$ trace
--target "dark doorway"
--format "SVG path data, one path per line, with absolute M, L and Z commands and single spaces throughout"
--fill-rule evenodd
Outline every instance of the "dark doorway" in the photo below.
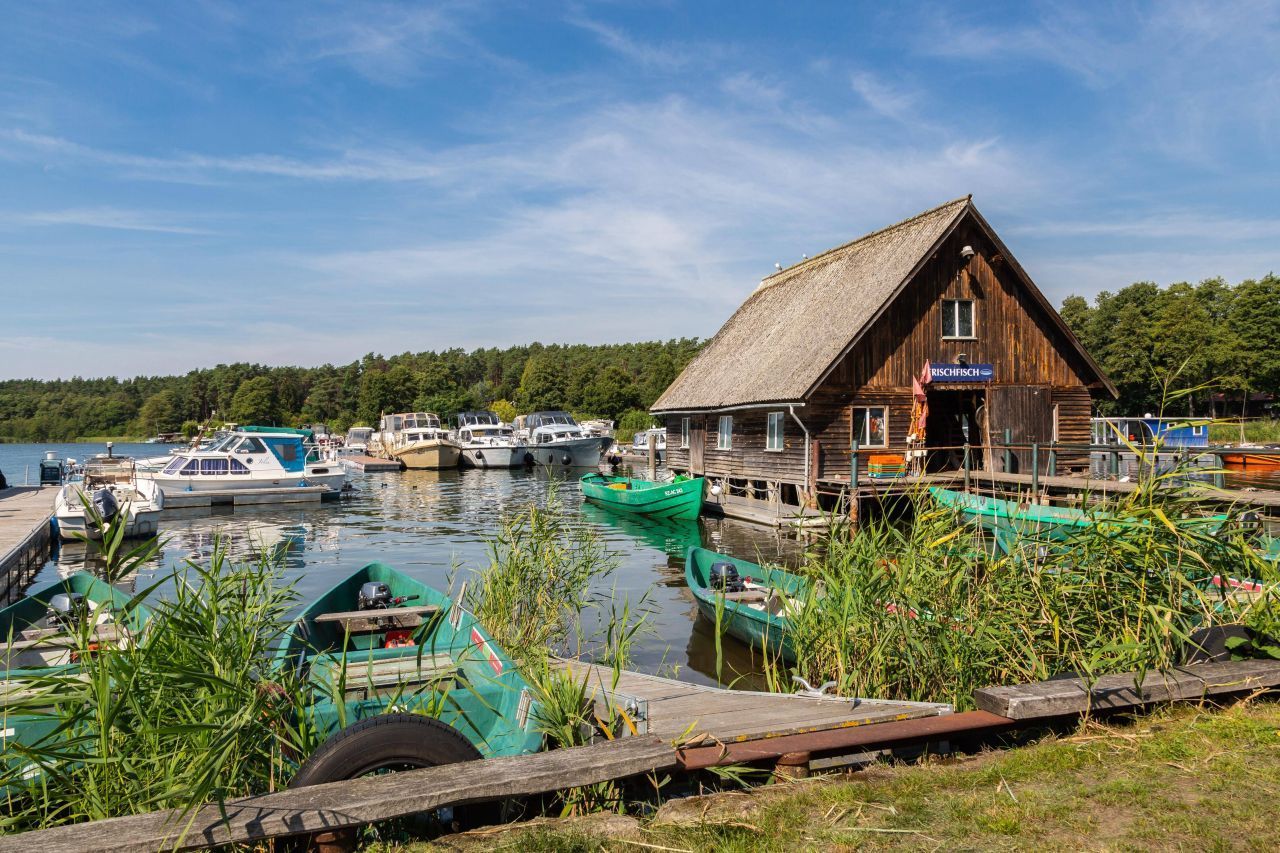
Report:
M 928 417 L 926 423 L 925 444 L 929 452 L 926 461 L 926 470 L 930 472 L 960 469 L 963 465 L 963 446 L 968 443 L 971 447 L 970 468 L 977 469 L 982 466 L 982 447 L 986 442 L 982 418 L 984 414 L 985 390 L 978 389 L 948 390 L 931 388 L 927 390 Z

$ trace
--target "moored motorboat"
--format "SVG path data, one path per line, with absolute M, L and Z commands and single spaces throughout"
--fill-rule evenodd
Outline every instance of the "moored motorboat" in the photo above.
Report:
M 320 733 L 333 734 L 343 725 L 392 712 L 429 716 L 449 727 L 446 738 L 462 736 L 483 758 L 537 752 L 543 739 L 536 729 L 529 687 L 512 662 L 474 616 L 444 594 L 379 562 L 368 564 L 333 587 L 308 606 L 293 625 L 277 655 L 280 665 L 299 668 L 314 692 L 309 716 Z
M 635 433 L 629 451 L 634 455 L 647 457 L 648 451 L 648 442 L 651 435 L 654 439 L 655 445 L 655 458 L 658 463 L 665 463 L 666 453 L 666 429 L 661 427 L 657 427 Z
M 697 519 L 702 507 L 704 479 L 679 476 L 669 481 L 654 481 L 592 472 L 580 478 L 580 487 L 585 498 L 615 511 L 663 518 L 684 519 Z
M 244 426 L 232 431 L 206 449 L 175 452 L 162 471 L 138 474 L 153 480 L 165 491 L 212 491 L 321 486 L 340 491 L 345 484 L 347 475 L 342 467 L 320 457 L 308 430 L 255 426 Z
M 752 647 L 792 663 L 796 659 L 791 640 L 790 618 L 800 610 L 808 593 L 808 581 L 802 577 L 776 568 L 766 567 L 701 548 L 689 548 L 685 564 L 686 582 L 696 601 L 700 612 L 724 631 Z
M 125 537 L 153 536 L 157 533 L 164 500 L 163 492 L 154 480 L 137 476 L 132 459 L 101 455 L 85 461 L 81 479 L 64 484 L 55 498 L 54 511 L 59 536 L 64 540 L 101 539 L 103 532 L 86 512 L 85 503 L 90 503 L 104 522 L 111 523 L 123 520 Z
M 598 467 L 604 451 L 613 441 L 612 437 L 586 435 L 570 414 L 563 411 L 544 411 L 530 414 L 518 419 L 527 436 L 528 446 L 524 457 L 527 462 L 549 467 Z
M 524 464 L 525 442 L 516 438 L 511 427 L 502 423 L 495 412 L 488 411 L 468 411 L 457 414 L 456 442 L 461 446 L 461 462 L 463 466 L 486 469 L 518 467 Z
M 1223 452 L 1218 455 L 1224 467 L 1236 470 L 1245 470 L 1261 472 L 1275 471 L 1280 470 L 1280 447 L 1271 446 L 1246 447 L 1242 446 L 1235 448 L 1229 452 Z M 1267 453 L 1249 452 L 1263 450 Z
M 439 417 L 433 413 L 411 412 L 383 416 L 375 445 L 381 456 L 400 462 L 407 469 L 440 470 L 458 467 L 461 449 L 442 427 Z

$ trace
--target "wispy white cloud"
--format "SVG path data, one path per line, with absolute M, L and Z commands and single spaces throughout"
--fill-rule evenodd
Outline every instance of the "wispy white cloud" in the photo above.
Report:
M 71 226 L 118 230 L 188 235 L 210 235 L 215 233 L 208 229 L 176 223 L 173 216 L 153 212 L 104 207 L 27 212 L 0 212 L 0 225 L 9 224 L 27 226 Z
M 677 70 L 689 64 L 693 58 L 690 53 L 668 46 L 648 43 L 634 38 L 621 29 L 581 15 L 573 15 L 568 18 L 569 23 L 593 34 L 602 46 L 622 57 L 639 65 L 667 71 Z
M 887 83 L 877 76 L 869 72 L 855 72 L 851 78 L 851 86 L 873 111 L 888 118 L 898 121 L 902 121 L 912 116 L 919 97 L 913 92 L 901 87 Z

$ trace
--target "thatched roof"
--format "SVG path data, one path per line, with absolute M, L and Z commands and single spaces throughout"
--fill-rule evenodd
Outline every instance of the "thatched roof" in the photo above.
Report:
M 765 279 L 650 409 L 654 413 L 716 410 L 742 406 L 801 403 L 827 372 L 883 311 L 968 211 L 1002 249 L 1003 245 L 972 205 L 970 196 L 949 202 L 780 271 Z M 1045 298 L 1015 262 L 1015 270 L 1091 367 L 1097 368 Z M 1097 370 L 1101 381 L 1110 389 L 1110 382 Z

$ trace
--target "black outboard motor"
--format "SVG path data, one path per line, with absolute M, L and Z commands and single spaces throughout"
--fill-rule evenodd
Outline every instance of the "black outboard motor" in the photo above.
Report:
M 736 566 L 731 563 L 722 561 L 712 564 L 709 571 L 710 588 L 724 592 L 743 592 L 746 588 L 745 583 L 739 575 Z
M 49 622 L 60 626 L 69 629 L 83 622 L 88 616 L 89 609 L 87 600 L 80 593 L 69 592 L 56 594 L 49 601 Z
M 119 514 L 120 508 L 116 497 L 110 489 L 103 488 L 94 491 L 91 497 L 92 505 L 104 523 L 109 524 L 113 523 Z
M 387 584 L 379 582 L 366 582 L 360 589 L 358 596 L 358 610 L 385 609 L 391 606 L 392 598 L 390 589 Z

